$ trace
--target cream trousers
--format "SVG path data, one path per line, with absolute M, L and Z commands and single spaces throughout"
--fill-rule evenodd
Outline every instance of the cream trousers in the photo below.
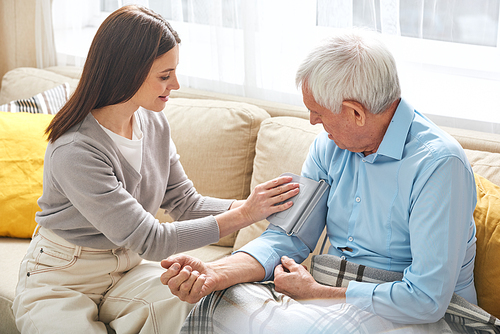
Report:
M 107 333 L 110 327 L 117 333 L 178 333 L 183 322 L 194 305 L 183 302 L 171 293 L 169 289 L 160 282 L 160 276 L 165 270 L 157 263 L 141 263 L 140 256 L 126 249 L 102 250 L 77 246 L 58 236 L 49 229 L 40 228 L 34 235 L 25 257 L 20 266 L 20 274 L 13 307 L 17 327 L 23 333 Z

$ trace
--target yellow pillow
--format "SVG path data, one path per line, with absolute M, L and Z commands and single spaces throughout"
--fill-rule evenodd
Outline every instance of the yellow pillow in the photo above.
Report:
M 475 174 L 478 201 L 474 213 L 474 217 L 477 230 L 477 248 L 474 273 L 479 306 L 496 317 L 500 318 L 500 216 L 500 187 L 494 184 L 483 177 Z
M 40 210 L 36 202 L 42 193 L 43 167 L 44 156 L 47 144 L 44 134 L 45 129 L 52 119 L 54 115 L 41 114 L 19 113 L 0 112 L 0 236 L 24 238 L 30 238 L 36 225 L 34 218 L 36 211 Z

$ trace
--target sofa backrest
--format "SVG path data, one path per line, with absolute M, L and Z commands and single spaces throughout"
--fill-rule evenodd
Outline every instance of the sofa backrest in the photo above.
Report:
M 262 109 L 253 105 L 239 102 L 194 99 L 174 98 L 168 101 L 164 110 L 171 127 L 171 135 L 180 156 L 180 160 L 188 176 L 192 181 L 198 192 L 206 196 L 230 199 L 246 199 L 250 193 L 250 183 L 253 172 L 253 165 L 257 136 L 261 123 L 270 117 L 268 113 Z M 237 232 L 221 239 L 217 244 L 221 246 L 233 246 Z M 171 219 L 163 214 L 161 209 L 156 216 L 161 221 L 170 221 Z
M 308 153 L 309 147 L 314 139 L 323 129 L 321 125 L 312 126 L 307 120 L 294 117 L 273 117 L 263 121 L 257 138 L 256 149 L 251 186 L 252 188 L 261 183 L 276 177 L 285 172 L 291 172 L 296 174 L 300 174 L 303 163 Z M 267 220 L 263 220 L 240 230 L 236 239 L 234 247 L 238 249 L 261 234 L 268 226 Z
M 0 93 L 0 105 L 16 100 L 29 98 L 37 94 L 53 88 L 64 83 L 68 83 L 70 87 L 71 93 L 75 90 L 78 83 L 78 79 L 60 73 L 43 69 L 24 67 L 26 68 L 16 68 L 6 73 L 2 79 L 2 83 Z M 63 73 L 67 74 L 72 71 L 68 70 L 68 73 L 64 72 Z M 76 68 L 73 72 L 77 72 Z

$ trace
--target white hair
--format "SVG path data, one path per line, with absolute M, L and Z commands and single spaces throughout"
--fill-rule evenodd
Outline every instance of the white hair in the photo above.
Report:
M 401 92 L 395 61 L 392 55 L 385 45 L 376 37 L 374 32 L 352 29 L 329 38 L 312 50 L 299 67 L 296 76 L 296 83 L 298 87 L 305 86 L 312 94 L 318 104 L 336 113 L 341 112 L 342 102 L 348 100 L 355 101 L 362 104 L 367 110 L 373 114 L 381 113 L 389 107 L 391 103 L 400 98 Z

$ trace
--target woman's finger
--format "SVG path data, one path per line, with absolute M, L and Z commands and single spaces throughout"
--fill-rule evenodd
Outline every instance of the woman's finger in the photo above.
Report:
M 257 187 L 261 187 L 266 190 L 272 189 L 284 184 L 289 183 L 291 182 L 293 178 L 290 176 L 281 176 L 265 182 L 264 182 L 258 185 Z
M 269 190 L 271 196 L 277 196 L 283 194 L 285 194 L 291 191 L 297 190 L 298 193 L 299 188 L 299 184 L 297 183 L 288 183 L 286 184 L 285 184 Z
M 285 190 L 279 192 L 272 196 L 272 200 L 274 201 L 274 204 L 278 203 L 283 202 L 295 196 L 299 193 L 300 189 L 297 184 L 297 186 L 293 187 L 289 187 L 292 189 L 279 189 L 281 190 Z

